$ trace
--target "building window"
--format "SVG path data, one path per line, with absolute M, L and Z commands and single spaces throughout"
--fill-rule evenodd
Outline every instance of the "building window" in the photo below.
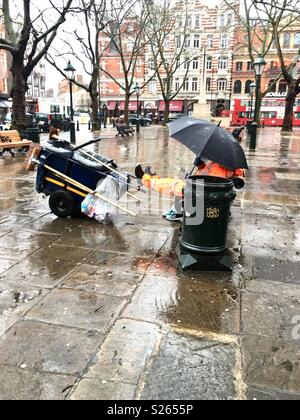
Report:
M 276 92 L 277 85 L 275 79 L 271 79 L 268 84 L 268 88 L 269 92 Z
M 212 91 L 211 90 L 212 81 L 211 78 L 207 78 L 206 81 L 206 91 L 208 92 Z
M 195 27 L 199 28 L 200 26 L 200 15 L 196 15 L 195 18 Z
M 178 21 L 178 26 L 181 27 L 183 26 L 183 22 L 182 18 L 179 18 Z
M 300 32 L 296 32 L 298 33 L 295 33 L 294 38 L 294 47 L 300 47 Z
M 273 70 L 277 69 L 277 62 L 271 61 L 270 67 L 272 71 Z
M 207 70 L 211 70 L 212 68 L 212 58 L 210 55 L 208 58 L 207 56 L 206 68 Z
M 189 91 L 189 78 L 186 78 L 184 81 L 184 83 L 183 90 L 188 91 Z
M 232 22 L 232 16 L 233 15 L 229 14 L 227 20 L 227 25 L 230 26 L 231 26 Z
M 195 35 L 194 38 L 194 48 L 199 48 L 200 46 L 200 35 Z
M 220 45 L 222 49 L 228 48 L 228 39 L 227 35 L 223 35 L 222 34 L 221 39 Z
M 149 59 L 151 60 L 148 60 L 148 63 L 149 69 L 154 71 L 155 69 L 155 63 L 153 59 Z
M 247 70 L 250 71 L 254 71 L 254 67 L 252 61 L 249 61 L 247 64 Z
M 58 105 L 50 105 L 50 113 L 55 113 L 53 114 L 57 113 L 60 113 L 60 106 Z
M 187 27 L 192 27 L 192 17 L 193 16 L 189 15 L 187 17 Z
M 283 47 L 286 48 L 290 48 L 291 42 L 291 34 L 289 32 L 285 32 L 283 36 Z
M 245 94 L 250 94 L 251 92 L 251 90 L 250 85 L 254 82 L 251 80 L 247 80 L 245 86 Z
M 110 53 L 117 53 L 118 51 L 115 41 L 112 40 L 109 44 L 108 47 L 108 51 L 109 49 Z
M 226 57 L 220 57 L 218 61 L 218 69 L 220 70 L 224 70 L 228 69 L 228 58 Z
M 134 43 L 133 41 L 129 41 L 128 39 L 127 44 L 127 50 L 128 52 L 132 52 L 134 48 Z
M 181 79 L 177 78 L 175 80 L 175 90 L 176 92 L 179 91 L 180 87 L 180 80 Z
M 243 71 L 243 62 L 237 62 L 236 65 L 236 71 Z
M 181 36 L 177 36 L 179 37 L 176 37 L 176 45 L 178 49 L 180 49 L 182 44 L 181 43 Z
M 191 61 L 188 60 L 184 61 L 183 66 L 184 70 L 188 70 L 190 67 L 190 62 Z
M 234 93 L 237 94 L 241 94 L 242 90 L 242 84 L 240 80 L 236 80 L 238 81 L 235 81 L 234 86 Z
M 209 48 L 213 48 L 213 35 L 208 35 L 207 40 L 207 47 Z
M 225 15 L 221 15 L 220 18 L 220 25 L 221 27 L 225 26 Z
M 198 58 L 194 58 L 193 60 L 193 64 L 192 66 L 193 70 L 197 70 L 199 67 L 199 62 Z
M 169 37 L 166 37 L 164 41 L 164 48 L 167 50 L 169 50 L 170 46 L 170 42 Z
M 193 92 L 197 92 L 198 90 L 198 78 L 193 78 L 192 81 L 192 90 Z
M 155 94 L 157 90 L 157 82 L 153 80 L 149 82 L 149 86 L 148 88 L 149 92 Z
M 227 80 L 225 79 L 219 79 L 217 83 L 217 87 L 218 91 L 224 91 L 222 92 L 226 91 L 227 87 Z
M 185 47 L 188 48 L 191 46 L 191 40 L 190 36 L 187 36 L 185 39 Z
M 287 84 L 285 80 L 280 80 L 278 89 L 279 93 L 283 93 L 287 92 Z

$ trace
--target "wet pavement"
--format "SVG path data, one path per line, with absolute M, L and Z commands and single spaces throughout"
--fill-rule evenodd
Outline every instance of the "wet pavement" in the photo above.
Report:
M 160 215 L 171 203 L 141 194 L 142 203 L 137 207 L 133 198 L 128 205 L 140 214 L 114 227 L 101 225 L 86 219 L 58 219 L 50 213 L 47 201 L 34 192 L 35 175 L 24 170 L 24 155 L 5 156 L 0 162 L 0 399 L 179 399 L 211 400 L 258 399 L 300 399 L 300 317 L 300 131 L 282 137 L 278 129 L 261 130 L 256 151 L 250 151 L 247 139 L 242 142 L 248 156 L 250 169 L 247 175 L 247 185 L 234 203 L 229 231 L 229 244 L 236 261 L 233 273 L 180 272 L 175 253 L 180 233 L 178 227 L 163 220 Z M 193 155 L 174 140 L 161 128 L 143 129 L 140 138 L 116 139 L 112 128 L 103 133 L 104 140 L 92 149 L 119 162 L 124 170 L 133 172 L 136 163 L 151 164 L 160 175 L 184 176 L 191 168 Z M 88 135 L 80 133 L 80 142 Z

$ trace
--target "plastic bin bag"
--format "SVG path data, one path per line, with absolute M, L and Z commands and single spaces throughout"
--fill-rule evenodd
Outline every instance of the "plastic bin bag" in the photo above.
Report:
M 109 223 L 113 221 L 113 216 L 119 214 L 119 209 L 113 205 L 90 193 L 83 202 L 81 207 L 82 213 L 86 215 L 91 218 L 95 219 L 101 223 Z M 113 202 L 117 203 L 122 196 L 128 191 L 128 185 L 117 176 L 113 176 L 109 175 L 99 182 L 97 186 L 96 192 Z

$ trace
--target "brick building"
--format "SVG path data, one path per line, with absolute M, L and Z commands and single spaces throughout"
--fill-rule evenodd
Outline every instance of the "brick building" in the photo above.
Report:
M 245 99 L 249 98 L 250 90 L 250 84 L 255 81 L 255 74 L 252 63 L 250 60 L 247 45 L 247 34 L 244 28 L 237 28 L 236 33 L 236 46 L 234 49 L 233 71 L 232 75 L 233 83 L 233 99 Z M 285 80 L 280 77 L 281 72 L 279 59 L 276 47 L 273 44 L 265 59 L 267 63 L 261 80 L 262 84 L 262 91 L 266 91 L 270 85 L 271 91 L 265 96 L 271 98 L 285 98 L 287 90 L 287 86 Z M 281 44 L 283 48 L 284 57 L 287 64 L 298 55 L 300 44 L 300 27 L 299 24 L 290 27 L 281 34 Z M 298 66 L 295 71 L 300 75 L 300 70 Z
M 101 102 L 107 104 L 112 116 L 113 112 L 122 113 L 125 108 L 125 91 L 119 85 L 125 86 L 124 67 L 122 63 L 123 58 L 128 69 L 133 56 L 134 40 L 136 31 L 136 27 L 134 22 L 127 21 L 121 30 L 125 34 L 122 41 L 122 52 L 123 57 L 121 57 L 108 36 L 104 33 L 100 34 L 99 39 L 99 48 L 101 57 L 100 64 L 101 65 L 99 86 Z M 142 50 L 140 55 L 137 59 L 135 67 L 134 64 L 129 71 L 129 75 L 133 77 L 134 85 L 137 83 L 142 87 L 144 83 L 145 69 L 145 58 L 144 53 Z M 132 96 L 129 106 L 129 111 L 137 111 L 137 99 Z M 104 72 L 107 71 L 111 76 Z
M 175 29 L 165 41 L 165 49 L 174 55 L 174 49 L 178 48 L 181 42 L 185 42 L 188 55 L 192 57 L 187 74 L 185 62 L 176 73 L 173 80 L 173 91 L 177 91 L 179 86 L 183 85 L 182 89 L 171 104 L 171 112 L 185 112 L 192 111 L 196 103 L 208 103 L 213 113 L 219 113 L 225 109 L 229 110 L 232 92 L 232 73 L 233 63 L 234 31 L 235 19 L 233 13 L 223 12 L 221 7 L 209 7 L 202 4 L 200 0 L 190 0 L 188 7 L 187 28 L 183 20 L 180 0 L 173 9 L 177 20 Z M 102 34 L 99 39 L 101 55 L 101 67 L 106 70 L 120 83 L 124 83 L 124 76 L 120 56 L 112 47 L 108 38 Z M 121 112 L 124 108 L 124 92 L 105 72 L 100 71 L 100 85 L 101 101 L 108 103 L 108 107 L 112 110 L 118 101 Z M 158 79 L 154 77 L 144 89 L 141 98 L 143 109 L 150 111 L 156 110 L 162 112 L 164 108 L 164 104 Z M 154 61 L 151 55 L 151 48 L 148 47 L 143 55 L 139 57 L 134 77 L 136 82 L 142 85 L 154 74 Z M 137 108 L 136 99 L 132 98 L 130 110 L 135 112 Z M 124 44 L 130 57 L 131 42 L 127 40 Z

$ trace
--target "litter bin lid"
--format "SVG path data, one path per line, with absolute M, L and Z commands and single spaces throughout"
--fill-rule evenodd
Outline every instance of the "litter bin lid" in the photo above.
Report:
M 221 187 L 227 188 L 231 186 L 234 186 L 233 182 L 229 179 L 217 177 L 208 176 L 200 175 L 202 176 L 198 176 L 194 175 L 196 176 L 190 176 L 187 180 L 193 182 L 191 183 L 196 183 L 204 180 L 205 186 L 223 188 Z

